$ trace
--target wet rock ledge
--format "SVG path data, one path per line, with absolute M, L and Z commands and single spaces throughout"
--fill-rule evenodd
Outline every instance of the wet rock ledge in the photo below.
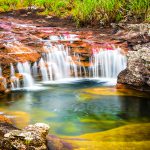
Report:
M 127 68 L 121 72 L 118 76 L 118 87 L 120 84 L 124 84 L 125 86 L 139 90 L 146 91 L 150 92 L 150 24 L 138 24 L 122 25 L 123 24 L 116 26 L 119 28 L 120 26 L 120 29 L 116 34 L 117 37 L 119 37 L 119 40 L 128 42 L 129 50 L 127 56 Z

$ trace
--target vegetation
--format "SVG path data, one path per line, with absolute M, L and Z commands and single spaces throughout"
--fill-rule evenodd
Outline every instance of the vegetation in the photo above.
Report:
M 149 21 L 150 23 L 150 1 L 148 0 L 0 0 L 0 11 L 7 11 L 21 8 L 25 8 L 28 7 L 29 9 L 37 7 L 39 8 L 43 8 L 43 13 L 47 15 L 53 15 L 61 17 L 66 17 L 70 16 L 76 21 L 77 25 L 81 25 L 86 23 L 93 24 L 103 24 L 113 22 L 117 22 L 123 20 L 127 20 L 129 19 L 137 21 L 137 20 L 144 21 Z
M 92 150 L 90 149 L 97 150 L 101 150 L 99 149 L 106 150 L 114 150 L 115 147 L 115 150 L 132 150 L 130 149 L 137 150 L 148 150 L 149 148 L 150 141 L 149 140 L 149 126 L 150 124 L 148 123 L 144 123 L 142 124 L 132 124 L 124 126 L 109 130 L 101 132 L 91 133 L 86 134 L 74 137 L 63 137 L 67 142 L 72 144 L 75 148 L 76 146 L 76 150 Z M 78 140 L 80 139 L 85 139 L 83 140 Z

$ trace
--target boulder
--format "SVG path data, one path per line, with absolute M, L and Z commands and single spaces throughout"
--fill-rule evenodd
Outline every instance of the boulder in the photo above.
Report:
M 46 137 L 48 133 L 49 129 L 49 127 L 47 124 L 41 123 L 37 123 L 33 125 L 29 125 L 23 129 L 21 130 L 20 130 L 16 128 L 12 126 L 14 125 L 7 124 L 7 125 L 3 123 L 4 124 L 1 124 L 0 132 L 2 131 L 3 135 L 2 133 L 1 136 L 0 149 L 7 150 L 42 150 L 47 150 L 46 141 Z
M 127 58 L 128 62 L 126 70 L 124 70 L 119 74 L 118 79 L 118 83 L 124 83 L 135 86 L 145 86 L 143 85 L 149 86 L 150 78 L 150 43 L 146 43 L 148 44 L 138 45 L 137 45 L 133 47 L 134 51 L 129 51 L 127 55 Z

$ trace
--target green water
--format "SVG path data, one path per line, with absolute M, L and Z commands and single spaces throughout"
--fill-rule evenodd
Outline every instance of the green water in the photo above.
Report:
M 89 80 L 83 80 L 76 82 L 72 82 L 65 84 L 53 84 L 45 85 L 43 90 L 23 91 L 16 91 L 12 92 L 4 97 L 1 97 L 0 106 L 1 110 L 14 111 L 22 111 L 27 113 L 30 117 L 29 123 L 44 122 L 49 124 L 51 128 L 50 131 L 51 133 L 59 135 L 79 135 L 87 133 L 102 131 L 114 128 L 131 123 L 141 123 L 150 121 L 150 104 L 149 97 L 145 96 L 138 96 L 138 93 L 133 95 L 127 95 L 123 92 L 124 96 L 119 96 L 119 94 L 109 95 L 111 94 L 106 95 L 102 94 L 96 94 L 85 92 L 87 88 L 91 88 L 91 93 L 93 88 L 102 88 L 107 90 L 108 86 L 105 82 L 100 82 Z M 22 119 L 21 124 L 25 123 Z M 111 86 L 112 90 L 115 88 Z

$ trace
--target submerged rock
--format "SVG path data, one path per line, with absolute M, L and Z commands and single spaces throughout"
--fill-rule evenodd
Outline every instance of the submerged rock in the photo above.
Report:
M 38 123 L 34 125 L 30 125 L 26 127 L 22 130 L 16 129 L 18 128 L 12 127 L 14 126 L 9 124 L 3 123 L 1 123 L 0 125 L 0 129 L 1 137 L 0 135 L 1 140 L 0 145 L 0 149 L 7 150 L 15 150 L 13 149 L 20 150 L 47 150 L 46 141 L 46 137 L 48 133 L 49 127 L 49 126 L 43 123 Z

